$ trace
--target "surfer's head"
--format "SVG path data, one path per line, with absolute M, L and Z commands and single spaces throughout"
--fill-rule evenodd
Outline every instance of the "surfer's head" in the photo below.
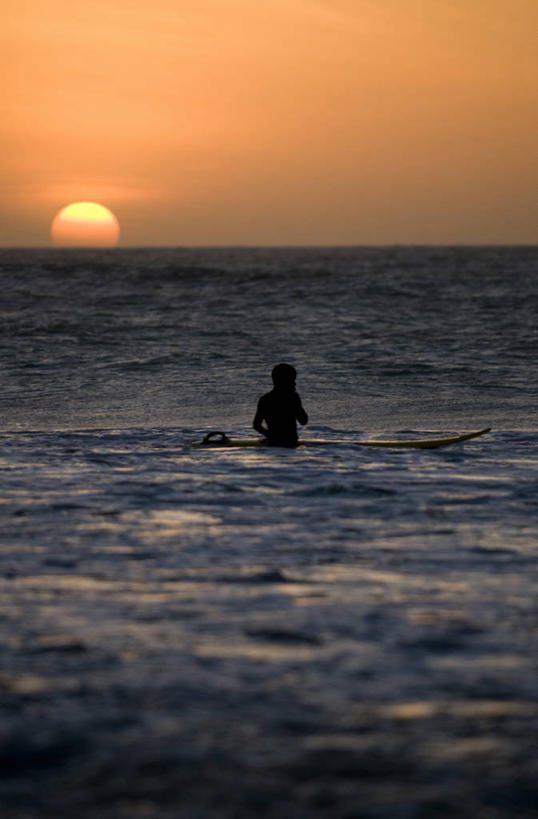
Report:
M 274 386 L 278 388 L 290 389 L 294 389 L 297 374 L 294 367 L 285 363 L 280 363 L 273 368 L 272 373 L 272 378 Z

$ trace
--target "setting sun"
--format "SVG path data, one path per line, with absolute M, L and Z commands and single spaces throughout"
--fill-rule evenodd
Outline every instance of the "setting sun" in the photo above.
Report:
M 101 247 L 114 247 L 118 242 L 120 230 L 117 218 L 109 209 L 99 204 L 91 202 L 78 202 L 69 205 L 60 210 L 53 220 L 51 227 L 51 235 L 54 244 L 58 246 Z

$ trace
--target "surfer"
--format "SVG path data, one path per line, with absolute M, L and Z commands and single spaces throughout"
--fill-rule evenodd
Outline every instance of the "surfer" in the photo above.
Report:
M 270 445 L 276 446 L 295 447 L 298 443 L 298 439 L 296 421 L 305 426 L 308 422 L 308 416 L 302 405 L 300 397 L 295 388 L 296 377 L 297 373 L 294 367 L 284 362 L 275 366 L 272 371 L 273 389 L 269 392 L 260 397 L 253 423 L 254 429 L 267 438 Z

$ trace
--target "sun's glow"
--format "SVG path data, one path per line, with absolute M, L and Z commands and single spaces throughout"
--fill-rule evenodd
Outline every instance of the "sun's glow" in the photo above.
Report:
M 59 207 L 84 200 L 118 208 L 122 246 L 234 245 L 535 244 L 538 238 L 536 211 L 538 118 L 536 114 L 538 1 L 534 0 L 276 0 L 272 4 L 241 0 L 90 0 L 10 0 L 0 28 L 1 124 L 0 247 L 39 246 L 50 240 L 50 223 Z
M 54 244 L 58 246 L 99 247 L 113 247 L 118 243 L 120 231 L 119 223 L 116 217 L 108 208 L 93 202 L 78 202 L 66 206 L 57 213 L 51 225 L 51 236 Z

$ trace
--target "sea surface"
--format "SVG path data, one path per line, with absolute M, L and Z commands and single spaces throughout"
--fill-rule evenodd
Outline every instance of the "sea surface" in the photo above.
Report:
M 283 249 L 0 250 L 0 799 L 2 819 L 528 819 L 538 816 L 538 251 L 533 247 Z M 270 370 L 282 360 L 297 366 L 297 386 L 311 421 L 300 435 L 335 440 L 326 448 L 211 449 L 194 446 L 211 429 L 248 437 L 257 400 L 270 386 Z M 360 439 L 435 437 L 484 427 L 493 431 L 467 443 L 437 450 L 360 449 L 352 444 Z

